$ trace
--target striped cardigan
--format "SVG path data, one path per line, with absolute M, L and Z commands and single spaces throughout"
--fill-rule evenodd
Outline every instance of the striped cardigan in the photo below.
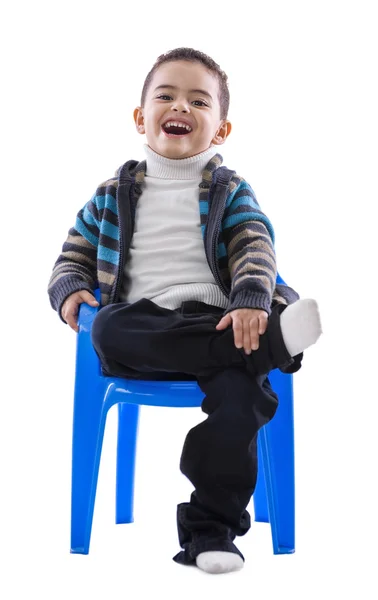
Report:
M 221 171 L 222 157 L 217 153 L 205 167 L 199 189 L 199 212 L 207 260 L 216 281 L 230 301 L 224 314 L 239 308 L 260 308 L 270 313 L 272 304 L 277 302 L 286 304 L 298 300 L 298 295 L 289 286 L 276 284 L 276 265 L 274 247 L 274 230 L 269 220 L 260 209 L 252 189 L 246 181 L 234 173 L 229 183 L 224 205 L 213 201 L 217 187 L 217 178 Z M 137 201 L 142 192 L 147 162 L 128 161 L 117 172 L 114 177 L 101 184 L 91 199 L 78 213 L 75 225 L 69 231 L 61 253 L 54 265 L 48 288 L 51 305 L 61 315 L 62 305 L 68 296 L 80 290 L 92 291 L 99 286 L 101 294 L 101 305 L 117 302 L 125 263 L 133 234 Z

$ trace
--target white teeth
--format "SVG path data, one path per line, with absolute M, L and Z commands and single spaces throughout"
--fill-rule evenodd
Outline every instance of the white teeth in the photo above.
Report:
M 167 122 L 165 125 L 165 127 L 175 126 L 176 127 L 181 127 L 187 129 L 189 132 L 193 130 L 191 128 L 190 126 L 183 123 L 177 122 L 173 122 L 173 121 L 171 122 Z

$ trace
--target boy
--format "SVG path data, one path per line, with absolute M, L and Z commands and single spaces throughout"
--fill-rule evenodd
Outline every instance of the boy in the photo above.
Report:
M 255 488 L 257 469 L 256 442 L 258 430 L 274 416 L 278 402 L 266 376 L 274 367 L 290 373 L 300 369 L 303 350 L 317 341 L 322 329 L 315 300 L 298 300 L 298 295 L 286 285 L 277 285 L 273 227 L 261 211 L 250 186 L 239 176 L 222 168 L 217 147 L 225 142 L 232 128 L 227 118 L 229 99 L 227 76 L 211 58 L 193 49 L 179 48 L 159 57 L 145 80 L 140 106 L 133 111 L 137 132 L 146 136 L 146 162 L 129 161 L 120 168 L 115 177 L 99 186 L 94 196 L 79 213 L 55 265 L 49 285 L 51 305 L 76 332 L 79 303 L 97 304 L 91 292 L 100 286 L 102 304 L 93 324 L 92 341 L 106 375 L 147 379 L 196 379 L 205 395 L 202 409 L 209 417 L 187 433 L 179 468 L 196 487 L 189 502 L 178 505 L 177 522 L 181 551 L 173 559 L 182 564 L 195 564 L 210 574 L 241 569 L 245 559 L 232 541 L 249 530 L 250 518 L 246 509 Z

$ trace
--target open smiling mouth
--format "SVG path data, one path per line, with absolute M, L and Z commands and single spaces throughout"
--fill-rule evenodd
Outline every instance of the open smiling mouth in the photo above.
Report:
M 162 130 L 166 136 L 170 138 L 174 138 L 183 137 L 191 133 L 192 129 L 190 126 L 182 123 L 178 123 L 174 121 L 171 121 L 166 123 L 162 126 Z

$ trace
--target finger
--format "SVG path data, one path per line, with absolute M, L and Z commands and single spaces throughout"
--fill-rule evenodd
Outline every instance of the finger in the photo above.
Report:
M 259 331 L 258 326 L 259 328 L 258 322 L 255 318 L 254 320 L 250 322 L 250 329 L 251 349 L 254 351 L 258 349 L 259 347 Z
M 92 306 L 98 306 L 99 304 L 92 294 L 89 292 L 85 290 L 81 290 L 79 296 L 82 302 L 84 302 Z
M 261 336 L 262 335 L 265 333 L 268 323 L 268 316 L 266 313 L 265 315 L 261 315 L 259 318 L 259 328 L 258 332 Z
M 235 319 L 234 318 L 233 323 L 234 341 L 236 348 L 237 348 L 239 349 L 243 347 L 243 333 L 242 322 L 239 320 Z
M 79 330 L 77 323 L 77 313 L 78 312 L 73 309 L 70 310 L 66 312 L 66 316 L 63 316 L 69 326 L 76 332 L 80 331 Z
M 221 321 L 217 324 L 216 329 L 224 329 L 228 327 L 232 322 L 232 320 L 229 314 L 228 314 L 220 320 Z
M 243 346 L 244 350 L 247 355 L 251 354 L 251 347 L 252 349 L 251 340 L 250 331 L 248 322 L 247 322 L 243 324 Z

